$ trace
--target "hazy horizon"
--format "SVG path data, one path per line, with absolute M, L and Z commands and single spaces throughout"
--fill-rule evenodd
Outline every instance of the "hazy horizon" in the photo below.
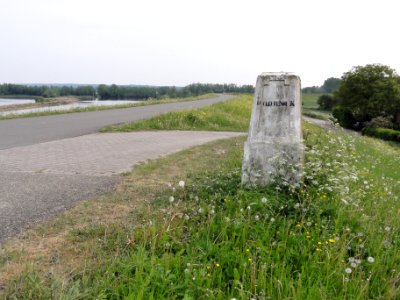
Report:
M 2 37 L 2 46 L 0 52 L 0 83 L 48 83 L 101 84 L 171 86 L 185 86 L 191 83 L 229 83 L 255 85 L 257 76 L 263 72 L 285 71 L 295 73 L 301 77 L 303 87 L 322 85 L 324 80 L 330 77 L 340 77 L 354 66 L 376 63 L 385 64 L 399 71 L 400 44 L 396 38 L 399 25 L 397 4 L 394 0 L 368 1 L 355 0 L 351 1 L 339 0 L 333 3 L 314 0 L 301 1 L 291 0 L 283 1 L 258 0 L 240 1 L 230 0 L 193 2 L 180 0 L 163 1 L 157 0 L 141 1 L 118 0 L 114 1 L 42 0 L 34 1 L 16 0 L 0 2 L 0 22 Z

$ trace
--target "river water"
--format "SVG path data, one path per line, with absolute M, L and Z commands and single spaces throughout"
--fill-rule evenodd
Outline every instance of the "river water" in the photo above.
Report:
M 0 98 L 0 106 L 11 105 L 20 104 L 35 103 L 35 100 L 31 99 L 6 99 Z
M 4 116 L 14 114 L 12 115 L 18 114 L 16 115 L 24 114 L 40 112 L 57 111 L 65 111 L 77 108 L 84 108 L 94 106 L 110 106 L 124 104 L 129 104 L 138 102 L 140 101 L 126 100 L 108 100 L 100 101 L 95 100 L 91 101 L 83 101 L 69 104 L 53 106 L 46 106 L 34 108 L 16 110 L 3 112 L 0 112 L 0 116 Z M 33 103 L 36 101 L 32 100 L 34 102 L 24 102 L 27 103 Z M 0 99 L 0 100 L 4 100 L 9 101 L 8 99 Z M 17 103 L 12 103 L 15 104 Z M 2 104 L 5 105 L 7 104 Z

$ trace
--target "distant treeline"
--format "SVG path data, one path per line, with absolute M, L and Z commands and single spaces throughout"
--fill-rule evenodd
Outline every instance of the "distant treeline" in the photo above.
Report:
M 325 80 L 322 86 L 318 86 L 306 87 L 302 89 L 302 92 L 307 94 L 316 93 L 332 93 L 338 90 L 341 82 L 341 79 L 332 77 Z
M 74 87 L 70 86 L 34 86 L 11 84 L 0 84 L 0 96 L 15 95 L 15 96 L 20 95 L 32 96 L 50 98 L 48 97 L 69 96 L 95 96 L 96 90 L 93 86 L 87 85 L 78 86 Z
M 241 86 L 234 84 L 207 84 L 195 83 L 184 87 L 164 86 L 166 87 L 143 86 L 132 86 L 106 85 L 102 84 L 98 86 L 87 85 L 77 86 L 33 86 L 10 84 L 0 84 L 0 96 L 16 96 L 20 95 L 36 97 L 45 97 L 45 98 L 61 96 L 89 96 L 96 97 L 102 100 L 111 99 L 134 99 L 143 100 L 151 98 L 163 98 L 168 97 L 172 98 L 181 97 L 196 96 L 209 93 L 254 93 L 254 87 L 250 85 L 245 85 Z

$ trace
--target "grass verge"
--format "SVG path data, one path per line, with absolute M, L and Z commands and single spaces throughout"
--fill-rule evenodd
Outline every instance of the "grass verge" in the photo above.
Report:
M 171 103 L 187 101 L 192 101 L 199 100 L 216 97 L 218 94 L 205 94 L 207 95 L 196 96 L 198 97 L 174 98 L 156 99 L 143 101 L 132 103 L 122 104 L 110 106 L 92 106 L 84 108 L 76 108 L 68 110 L 47 111 L 41 112 L 37 112 L 22 114 L 13 114 L 2 116 L 0 114 L 0 120 L 14 119 L 18 118 L 41 117 L 39 116 L 55 115 L 80 112 L 100 111 L 114 109 L 120 109 L 132 107 L 159 104 Z
M 250 117 L 250 109 L 253 99 L 252 95 L 240 95 L 230 100 L 199 109 L 168 113 L 145 120 L 107 127 L 101 130 L 103 132 L 126 132 L 140 130 L 199 130 L 222 131 L 247 131 Z

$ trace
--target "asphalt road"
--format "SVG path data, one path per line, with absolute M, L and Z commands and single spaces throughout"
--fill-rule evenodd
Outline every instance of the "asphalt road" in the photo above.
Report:
M 97 131 L 101 128 L 110 125 L 149 118 L 167 112 L 197 108 L 207 106 L 219 102 L 227 100 L 233 96 L 229 95 L 221 95 L 216 97 L 208 99 L 193 101 L 151 105 L 137 107 L 90 112 L 72 113 L 67 114 L 28 118 L 23 118 L 0 121 L 0 149 L 4 149 L 35 144 L 50 141 L 89 134 Z

